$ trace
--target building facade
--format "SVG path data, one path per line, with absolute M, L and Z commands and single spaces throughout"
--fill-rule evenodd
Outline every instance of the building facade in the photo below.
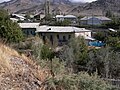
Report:
M 52 26 L 41 26 L 37 29 L 36 33 L 38 33 L 40 37 L 44 42 L 44 43 L 48 43 L 52 46 L 56 46 L 54 47 L 59 46 L 60 46 L 64 45 L 68 43 L 70 39 L 75 37 L 82 36 L 83 38 L 90 37 L 91 37 L 91 31 L 89 30 L 87 30 L 84 28 L 68 27 L 64 27 Z
M 99 25 L 110 22 L 111 20 L 112 19 L 102 16 L 97 17 L 99 16 L 86 16 L 80 19 L 80 24 L 83 25 Z
M 22 30 L 25 36 L 35 36 L 37 34 L 35 32 L 39 26 L 39 23 L 18 23 Z
M 55 17 L 57 21 L 61 21 L 68 20 L 72 23 L 76 23 L 77 21 L 77 17 L 73 15 L 64 15 L 66 16 L 62 15 L 56 15 L 56 17 Z

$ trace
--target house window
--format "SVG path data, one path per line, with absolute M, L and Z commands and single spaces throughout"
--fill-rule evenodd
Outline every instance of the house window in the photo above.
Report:
M 32 30 L 31 33 L 32 36 L 34 34 Z
M 63 36 L 63 40 L 66 40 L 66 38 L 67 37 Z
M 27 31 L 27 35 L 29 35 L 29 31 L 27 29 L 26 33 Z
M 46 43 L 46 38 L 47 37 L 43 36 L 43 42 Z
M 53 46 L 53 37 L 54 36 L 50 35 L 50 40 Z
M 68 38 L 69 40 L 71 37 L 71 35 L 69 35 Z
M 57 39 L 59 39 L 59 35 L 57 35 Z

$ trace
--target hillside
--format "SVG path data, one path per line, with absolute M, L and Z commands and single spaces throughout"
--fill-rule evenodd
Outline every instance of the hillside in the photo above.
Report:
M 84 6 L 78 6 L 71 10 L 70 13 L 72 13 L 80 15 L 105 15 L 106 11 L 110 11 L 115 14 L 118 15 L 120 15 L 119 12 L 120 14 L 120 0 L 97 0 L 97 1 L 83 5 Z
M 119 15 L 120 9 L 120 4 L 119 0 L 98 0 L 94 2 L 90 3 L 76 3 L 78 4 L 70 2 L 70 0 L 50 0 L 51 4 L 50 5 L 50 11 L 51 13 L 55 13 L 60 12 L 64 14 L 73 14 L 78 16 L 81 15 L 93 15 L 91 14 L 98 15 L 105 15 L 106 11 L 110 11 L 114 13 L 115 14 Z M 8 2 L 1 3 L 0 6 L 5 9 L 12 13 L 26 13 L 28 12 L 33 13 L 37 13 L 39 12 L 44 13 L 44 6 L 45 0 L 12 0 Z
M 12 13 L 23 13 L 30 12 L 35 13 L 39 12 L 44 13 L 44 8 L 45 0 L 12 0 L 8 2 L 1 3 L 0 6 L 5 9 Z M 51 6 L 50 7 L 50 11 L 54 10 L 57 6 L 58 8 L 57 7 L 56 11 L 59 7 L 62 11 L 63 9 L 61 6 L 61 5 L 66 8 L 68 7 L 68 4 L 70 4 L 70 1 L 68 0 L 50 0 Z M 65 11 L 66 10 L 68 9 L 65 9 Z M 63 12 L 64 14 L 64 11 Z
M 29 59 L 23 55 L 22 56 L 20 55 L 14 50 L 2 44 L 0 44 L 0 90 L 45 90 L 41 88 L 45 87 L 42 84 L 45 80 L 47 76 L 47 72 L 44 71 L 46 70 L 41 70 L 40 67 L 39 67 Z
M 73 14 L 78 16 L 81 15 L 106 15 L 104 14 L 108 11 L 112 11 L 111 12 L 117 15 L 119 15 L 120 11 L 120 4 L 119 0 L 98 0 L 94 2 L 90 3 L 74 3 L 69 1 L 71 0 L 50 0 L 50 13 L 57 13 L 59 12 L 63 14 Z M 46 12 L 44 11 L 45 7 L 44 9 L 45 0 L 12 0 L 8 2 L 1 3 L 0 6 L 1 7 L 7 10 L 11 13 L 36 13 L 40 12 L 38 13 L 42 13 Z

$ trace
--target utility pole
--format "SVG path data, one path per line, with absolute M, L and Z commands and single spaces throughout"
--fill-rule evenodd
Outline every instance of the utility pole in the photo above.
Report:
M 49 0 L 45 0 L 45 21 L 46 21 L 48 16 L 50 13 L 50 1 Z

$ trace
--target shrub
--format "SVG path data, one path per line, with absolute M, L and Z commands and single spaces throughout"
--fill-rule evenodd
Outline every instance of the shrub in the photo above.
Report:
M 65 75 L 58 77 L 48 79 L 47 84 L 47 89 L 45 90 L 116 90 L 118 89 L 114 89 L 116 88 L 110 85 L 106 82 L 98 77 L 96 74 L 91 76 L 86 73 L 80 72 L 82 73 L 77 74 Z
M 41 49 L 41 59 L 47 59 L 52 60 L 53 57 L 54 59 L 54 53 L 51 48 L 47 45 L 43 45 Z
M 7 42 L 18 42 L 22 40 L 23 40 L 23 35 L 21 30 L 17 23 L 13 22 L 10 20 L 7 12 L 3 10 L 0 10 L 0 38 L 4 39 L 2 40 L 7 40 Z
M 79 38 L 75 38 L 71 39 L 68 45 L 69 46 L 64 46 L 62 50 L 60 51 L 58 56 L 59 56 L 60 59 L 66 61 L 66 63 L 67 67 L 72 68 L 73 68 L 75 72 L 78 71 L 82 70 L 83 69 L 79 67 L 81 66 L 85 67 L 87 62 L 88 62 L 88 52 L 87 54 L 88 51 L 87 46 L 85 40 L 81 37 L 77 37 Z

